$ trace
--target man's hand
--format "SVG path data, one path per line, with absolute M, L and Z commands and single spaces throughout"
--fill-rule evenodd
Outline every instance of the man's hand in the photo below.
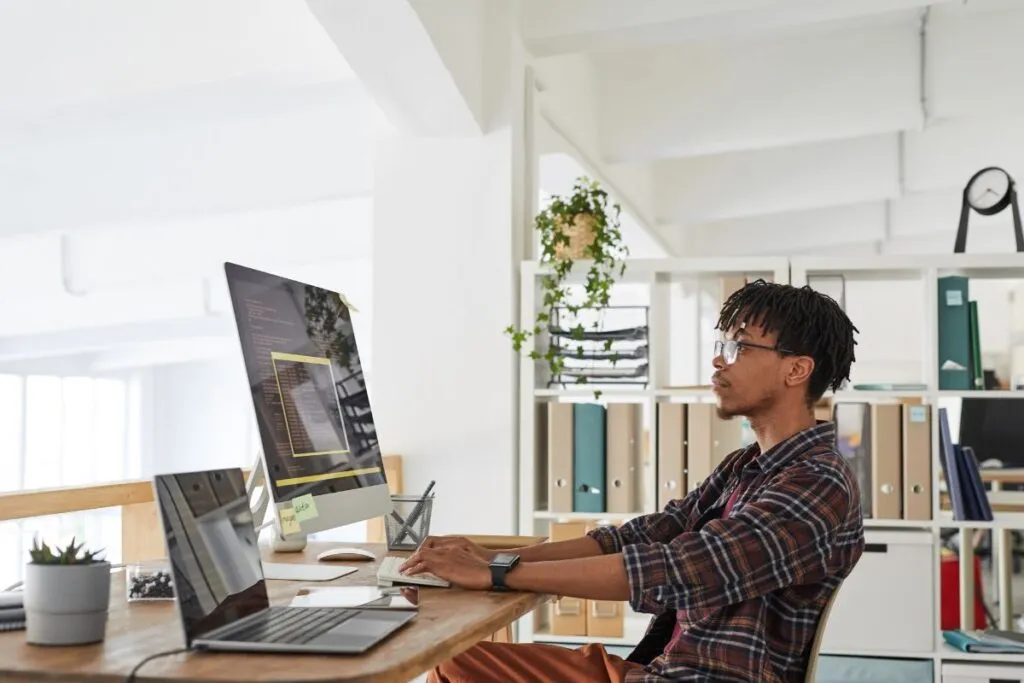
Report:
M 446 536 L 442 537 L 434 536 L 428 536 L 419 547 L 419 549 L 460 549 L 471 553 L 488 563 L 492 560 L 497 553 L 497 551 L 486 549 L 464 537 L 460 536 Z
M 475 590 L 489 590 L 492 586 L 492 580 L 488 561 L 477 555 L 471 548 L 457 543 L 427 547 L 425 542 L 416 552 L 401 565 L 400 572 L 411 576 L 425 572 L 433 574 L 461 588 Z

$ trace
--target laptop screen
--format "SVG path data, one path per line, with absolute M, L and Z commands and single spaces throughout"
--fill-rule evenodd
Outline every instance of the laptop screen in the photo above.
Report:
M 171 570 L 187 645 L 191 646 L 194 639 L 217 628 L 269 607 L 269 601 L 263 574 L 255 528 L 243 477 L 239 467 L 198 472 L 158 475 L 154 482 L 156 498 L 163 522 Z

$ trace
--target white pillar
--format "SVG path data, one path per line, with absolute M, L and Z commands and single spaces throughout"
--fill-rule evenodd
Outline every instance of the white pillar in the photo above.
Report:
M 383 452 L 402 455 L 405 493 L 418 493 L 436 479 L 431 533 L 514 533 L 517 520 L 518 360 L 504 329 L 518 319 L 519 263 L 523 260 L 532 228 L 527 217 L 532 207 L 526 187 L 532 187 L 526 140 L 523 91 L 526 71 L 503 60 L 513 83 L 499 101 L 506 115 L 496 115 L 487 133 L 469 137 L 414 137 L 394 131 L 377 139 L 374 167 L 373 328 L 373 370 L 370 399 Z

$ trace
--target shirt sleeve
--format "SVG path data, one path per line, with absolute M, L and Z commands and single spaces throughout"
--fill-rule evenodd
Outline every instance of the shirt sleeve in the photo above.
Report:
M 759 596 L 789 585 L 815 582 L 824 578 L 839 534 L 843 523 L 847 516 L 852 496 L 845 479 L 838 470 L 808 462 L 785 472 L 767 486 L 756 500 L 745 503 L 729 518 L 709 521 L 700 531 L 685 530 L 673 539 L 657 538 L 644 525 L 628 530 L 626 537 L 635 542 L 624 546 L 623 555 L 630 586 L 630 604 L 635 611 L 653 613 L 667 609 L 680 610 L 716 609 Z M 660 531 L 669 524 L 659 519 L 655 528 Z

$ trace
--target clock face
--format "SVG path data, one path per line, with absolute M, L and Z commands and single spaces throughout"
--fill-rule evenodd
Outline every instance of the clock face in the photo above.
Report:
M 990 209 L 1006 196 L 1010 188 L 1010 180 L 1008 176 L 1002 169 L 992 168 L 984 171 L 975 178 L 968 189 L 968 200 L 971 206 L 979 211 Z

